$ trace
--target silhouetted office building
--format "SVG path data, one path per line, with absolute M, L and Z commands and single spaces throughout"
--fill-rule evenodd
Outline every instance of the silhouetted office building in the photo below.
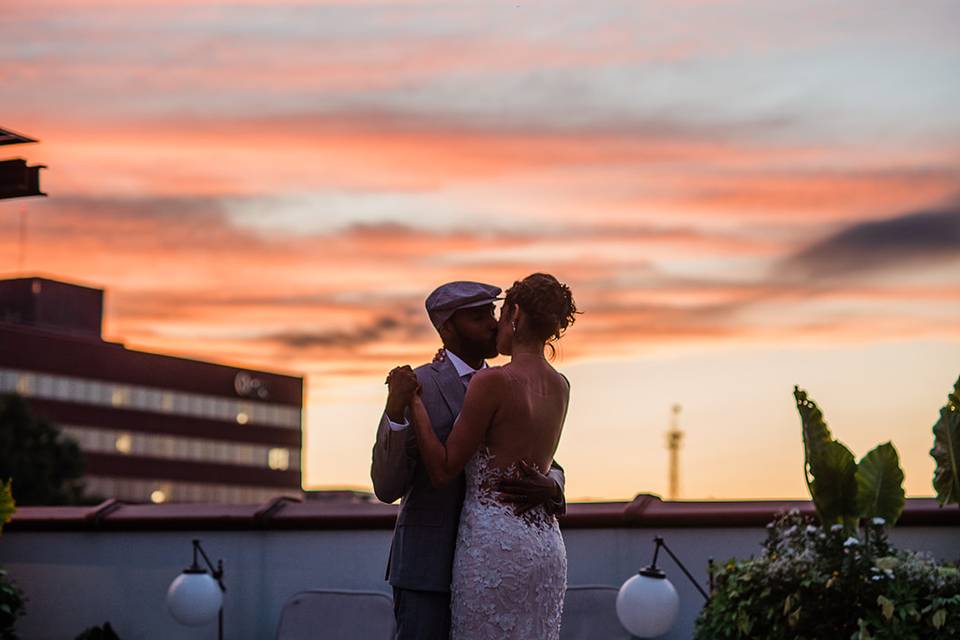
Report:
M 190 501 L 236 503 L 259 502 L 277 495 L 301 495 L 302 378 L 126 349 L 123 345 L 102 340 L 103 290 L 41 278 L 0 279 L 0 393 L 15 392 L 27 398 L 36 413 L 50 420 L 79 442 L 87 463 L 87 493 L 131 501 Z

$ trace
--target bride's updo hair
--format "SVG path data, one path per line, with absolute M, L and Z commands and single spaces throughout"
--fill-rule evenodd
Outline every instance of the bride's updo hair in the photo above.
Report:
M 573 324 L 578 313 L 570 288 L 566 284 L 560 283 L 553 275 L 542 273 L 535 273 L 515 283 L 505 293 L 505 304 L 508 308 L 514 304 L 518 305 L 527 316 L 526 329 L 537 339 L 548 343 L 559 339 L 568 327 Z

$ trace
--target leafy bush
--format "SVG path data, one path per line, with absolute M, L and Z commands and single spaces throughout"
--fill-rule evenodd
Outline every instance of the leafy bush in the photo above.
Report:
M 851 535 L 840 522 L 826 529 L 794 512 L 779 517 L 770 525 L 761 555 L 755 559 L 728 562 L 715 573 L 715 590 L 697 620 L 695 639 L 708 640 L 762 638 L 768 640 L 872 639 L 907 640 L 960 637 L 960 571 L 956 566 L 939 565 L 927 555 L 898 550 L 889 543 L 882 518 L 868 522 L 860 535 Z
M 0 569 L 0 640 L 16 640 L 20 637 L 16 634 L 15 629 L 18 618 L 24 615 L 24 605 L 25 599 L 23 594 L 7 576 L 6 571 Z M 0 533 L 4 524 L 9 522 L 15 510 L 15 504 L 12 494 L 12 480 L 0 484 Z
M 801 418 L 805 456 L 805 473 L 808 487 L 818 515 L 824 527 L 839 524 L 849 531 L 855 530 L 860 519 L 881 518 L 892 527 L 905 506 L 905 493 L 902 485 L 904 477 L 896 450 L 890 442 L 878 445 L 857 463 L 849 449 L 841 442 L 834 440 L 816 403 L 801 389 L 794 387 L 797 408 Z
M 12 491 L 12 479 L 8 479 L 6 483 L 0 483 L 0 533 L 2 533 L 3 526 L 11 520 L 16 506 Z
M 18 619 L 24 615 L 25 596 L 7 576 L 6 571 L 0 569 L 0 640 L 18 640 L 19 638 L 15 630 Z
M 953 391 L 948 397 L 947 404 L 940 410 L 940 418 L 933 428 L 934 436 L 934 446 L 930 452 L 936 462 L 933 484 L 937 494 L 937 498 L 941 506 L 952 503 L 960 505 L 960 378 L 958 378 Z
M 826 638 L 844 640 L 923 640 L 937 638 L 960 638 L 960 568 L 940 564 L 927 555 L 897 549 L 888 542 L 886 529 L 897 521 L 904 507 L 903 475 L 896 450 L 890 443 L 880 444 L 857 463 L 847 447 L 833 438 L 818 406 L 795 386 L 794 393 L 803 428 L 806 479 L 819 520 L 819 525 L 795 512 L 781 516 L 768 526 L 768 535 L 760 557 L 744 561 L 729 560 L 715 575 L 715 589 L 697 621 L 695 636 L 698 640 L 744 640 L 758 637 L 767 640 L 818 640 Z M 960 499 L 958 468 L 960 457 L 960 379 L 934 430 L 936 438 L 933 454 L 939 464 L 935 483 L 942 504 Z

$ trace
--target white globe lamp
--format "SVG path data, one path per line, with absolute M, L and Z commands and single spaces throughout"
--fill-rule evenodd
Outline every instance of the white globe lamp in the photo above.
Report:
M 187 569 L 171 583 L 166 596 L 166 603 L 171 614 L 179 623 L 189 626 L 200 626 L 211 622 L 216 619 L 222 605 L 223 597 L 217 582 L 212 578 L 208 572 L 202 569 L 195 571 Z
M 640 638 L 654 638 L 665 634 L 674 626 L 679 610 L 679 597 L 674 587 L 661 570 L 643 569 L 624 583 L 620 588 L 616 601 L 616 609 L 618 617 L 623 627 L 633 635 Z
M 201 547 L 200 540 L 193 539 L 193 561 L 190 567 L 186 568 L 171 584 L 167 590 L 166 599 L 167 608 L 176 621 L 187 626 L 201 626 L 218 619 L 218 639 L 223 640 L 223 594 L 226 590 L 223 581 L 223 560 L 218 560 L 216 569 Z M 198 565 L 198 554 L 202 557 L 210 571 Z
M 654 638 L 664 635 L 674 626 L 679 612 L 679 597 L 673 584 L 666 578 L 666 574 L 656 566 L 659 550 L 663 548 L 705 599 L 709 601 L 709 595 L 664 542 L 663 538 L 658 536 L 654 540 L 656 546 L 651 565 L 640 570 L 637 575 L 631 577 L 620 588 L 616 601 L 616 610 L 618 618 L 624 628 L 635 637 L 644 638 Z M 712 558 L 709 563 L 712 576 Z

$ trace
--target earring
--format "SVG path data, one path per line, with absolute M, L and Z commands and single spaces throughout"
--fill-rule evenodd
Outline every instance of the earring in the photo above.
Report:
M 512 322 L 512 329 L 515 334 L 517 330 L 517 322 L 518 321 L 514 320 Z

